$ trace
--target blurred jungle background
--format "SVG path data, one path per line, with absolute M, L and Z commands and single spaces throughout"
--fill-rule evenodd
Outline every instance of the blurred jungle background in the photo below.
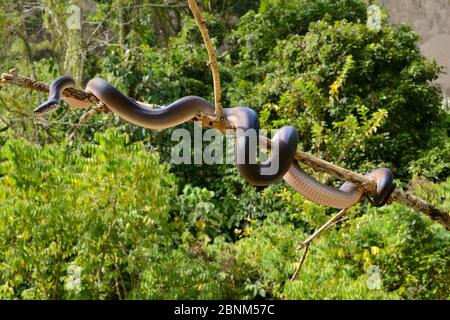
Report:
M 69 109 L 66 104 L 46 118 L 35 118 L 32 110 L 48 98 L 44 94 L 4 84 L 0 91 L 0 299 L 449 299 L 450 233 L 423 215 L 396 204 L 377 209 L 364 200 L 313 244 L 297 280 L 289 282 L 301 254 L 295 247 L 337 211 L 307 201 L 283 182 L 264 188 L 255 188 L 241 178 L 233 165 L 170 165 L 171 130 L 153 131 L 130 125 L 111 114 L 99 114 L 77 129 L 75 125 L 84 111 Z M 300 149 L 341 166 L 363 173 L 380 166 L 391 167 L 399 185 L 443 209 L 450 209 L 450 119 L 448 102 L 434 81 L 447 70 L 422 55 L 418 46 L 419 37 L 409 25 L 391 26 L 387 9 L 381 6 L 381 15 L 375 21 L 365 0 L 201 0 L 200 5 L 218 53 L 225 107 L 244 105 L 257 111 L 264 129 L 292 125 L 300 131 Z M 0 72 L 15 68 L 18 74 L 49 83 L 62 74 L 72 74 L 81 89 L 94 76 L 105 78 L 134 99 L 164 106 L 186 95 L 197 95 L 213 101 L 212 79 L 205 47 L 185 0 L 106 0 L 102 1 L 0 0 Z M 338 186 L 340 182 L 325 175 L 307 171 L 322 182 Z

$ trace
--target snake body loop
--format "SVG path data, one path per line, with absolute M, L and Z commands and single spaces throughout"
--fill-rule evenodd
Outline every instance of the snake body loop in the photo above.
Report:
M 296 191 L 301 194 L 306 198 L 316 203 L 335 208 L 342 209 L 348 208 L 360 201 L 363 195 L 363 191 L 357 189 L 356 185 L 350 182 L 346 182 L 338 189 L 320 183 L 303 171 L 298 164 L 294 162 L 283 179 Z M 377 190 L 372 202 L 375 207 L 380 207 L 386 204 L 396 185 L 393 181 L 393 176 L 391 170 L 387 168 L 379 168 L 365 175 L 367 178 L 375 180 L 377 184 Z
M 352 206 L 361 200 L 364 194 L 352 183 L 346 182 L 338 189 L 320 183 L 303 171 L 294 159 L 299 138 L 296 129 L 290 126 L 282 127 L 272 139 L 272 153 L 268 160 L 258 163 L 257 158 L 257 150 L 258 142 L 250 139 L 259 139 L 259 120 L 257 114 L 251 109 L 242 107 L 224 109 L 224 114 L 227 120 L 234 124 L 236 131 L 236 165 L 240 175 L 254 185 L 265 186 L 278 181 L 282 178 L 298 192 L 311 201 L 334 208 L 344 209 Z M 214 106 L 206 100 L 196 96 L 188 96 L 178 100 L 164 108 L 151 110 L 127 97 L 103 79 L 96 78 L 89 81 L 86 87 L 86 91 L 90 92 L 118 116 L 131 123 L 148 129 L 163 129 L 176 126 L 188 121 L 202 113 L 210 116 L 214 116 Z M 377 190 L 372 202 L 376 206 L 382 206 L 388 201 L 391 194 L 396 187 L 391 170 L 384 168 L 379 168 L 366 175 L 369 179 L 375 180 L 377 184 Z M 63 90 L 70 87 L 74 87 L 75 83 L 71 77 L 64 76 L 53 81 L 50 87 L 50 98 L 35 110 L 35 115 L 42 115 L 52 111 L 59 103 Z

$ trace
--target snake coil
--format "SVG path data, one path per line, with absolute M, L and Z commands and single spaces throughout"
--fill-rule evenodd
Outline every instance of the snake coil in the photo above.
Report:
M 299 138 L 297 130 L 291 126 L 282 127 L 273 138 L 271 155 L 269 159 L 261 163 L 257 163 L 257 149 L 258 141 L 251 143 L 248 133 L 253 131 L 257 140 L 259 135 L 259 120 L 257 114 L 251 109 L 243 107 L 224 108 L 225 118 L 236 126 L 236 163 L 239 173 L 248 181 L 254 185 L 265 186 L 283 179 L 296 191 L 308 199 L 319 204 L 341 209 L 348 208 L 359 202 L 364 195 L 352 182 L 346 182 L 338 189 L 320 183 L 303 171 L 294 159 Z M 128 122 L 148 129 L 163 129 L 173 127 L 188 121 L 202 113 L 210 116 L 214 116 L 214 106 L 204 99 L 196 96 L 187 96 L 176 101 L 164 108 L 151 110 L 124 95 L 105 80 L 98 78 L 94 78 L 87 83 L 86 90 L 96 97 L 113 112 Z M 372 201 L 375 206 L 383 206 L 389 199 L 396 186 L 391 170 L 387 168 L 378 168 L 365 176 L 376 181 L 377 189 Z M 44 115 L 57 108 L 62 96 L 63 89 L 75 87 L 75 81 L 69 76 L 63 76 L 53 81 L 50 86 L 50 95 L 48 100 L 35 109 L 35 115 Z M 271 168 L 274 163 L 278 169 L 268 175 L 263 169 Z

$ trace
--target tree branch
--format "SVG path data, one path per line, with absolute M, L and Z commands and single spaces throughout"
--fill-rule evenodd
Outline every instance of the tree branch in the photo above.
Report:
M 366 195 L 373 196 L 376 189 L 376 183 L 363 175 L 356 173 L 333 164 L 304 152 L 297 150 L 295 159 L 311 167 L 316 171 L 323 172 L 345 181 L 351 181 L 359 188 L 364 191 Z M 440 209 L 425 201 L 416 197 L 410 193 L 399 190 L 395 190 L 392 195 L 390 202 L 397 202 L 426 215 L 433 220 L 441 224 L 448 230 L 450 230 L 450 214 L 444 210 Z M 0 84 L 9 84 L 43 92 L 49 92 L 49 86 L 33 79 L 22 77 L 16 74 L 12 69 L 9 73 L 5 73 L 0 76 Z M 193 121 L 200 121 L 203 126 L 217 129 L 222 132 L 226 132 L 226 130 L 234 129 L 233 125 L 225 119 L 222 123 L 218 118 L 201 114 L 191 120 Z M 63 92 L 64 96 L 82 101 L 88 101 L 94 104 L 98 104 L 99 100 L 91 94 L 77 89 L 68 89 Z M 267 148 L 270 150 L 271 140 L 260 135 L 260 142 L 263 146 L 267 142 Z M 160 106 L 150 105 L 138 102 L 147 107 L 156 108 Z
M 49 93 L 49 85 L 44 84 L 34 79 L 24 77 L 17 75 L 15 69 L 11 69 L 8 73 L 3 73 L 0 77 L 0 84 L 10 84 L 21 87 L 38 91 L 42 92 Z M 96 97 L 91 94 L 74 88 L 64 90 L 63 95 L 65 97 L 72 98 L 80 101 L 89 102 L 93 104 L 99 103 L 99 101 Z
M 304 262 L 310 246 L 312 242 L 316 239 L 324 232 L 334 224 L 337 223 L 347 210 L 348 209 L 342 209 L 335 215 L 327 221 L 327 222 L 314 232 L 314 234 L 300 244 L 300 245 L 296 248 L 300 250 L 304 248 L 305 250 L 299 262 L 295 271 L 290 280 L 292 282 L 295 280 L 298 274 L 299 273 Z
M 223 121 L 225 119 L 223 110 L 222 105 L 221 88 L 220 77 L 216 55 L 215 51 L 206 26 L 206 23 L 201 14 L 200 10 L 197 5 L 195 0 L 187 0 L 190 8 L 195 18 L 200 31 L 204 41 L 208 54 L 211 69 L 213 80 L 214 87 L 215 107 L 215 114 L 219 121 Z

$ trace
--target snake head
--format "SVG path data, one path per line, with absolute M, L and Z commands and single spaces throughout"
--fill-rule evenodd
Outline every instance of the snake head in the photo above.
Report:
M 391 185 L 386 188 L 386 191 L 384 197 L 381 198 L 377 198 L 376 195 L 372 200 L 372 204 L 376 207 L 381 207 L 388 203 L 393 192 L 396 189 L 397 185 L 396 183 L 392 183 Z
M 42 116 L 51 112 L 55 111 L 59 106 L 59 100 L 55 99 L 49 99 L 34 110 L 34 114 L 37 116 Z
M 393 174 L 391 170 L 387 168 L 379 168 L 374 170 L 365 176 L 376 181 L 377 185 L 377 189 L 375 194 L 372 199 L 372 202 L 375 207 L 381 207 L 385 205 L 389 200 L 392 194 L 396 187 L 396 183 L 395 183 L 393 178 Z

